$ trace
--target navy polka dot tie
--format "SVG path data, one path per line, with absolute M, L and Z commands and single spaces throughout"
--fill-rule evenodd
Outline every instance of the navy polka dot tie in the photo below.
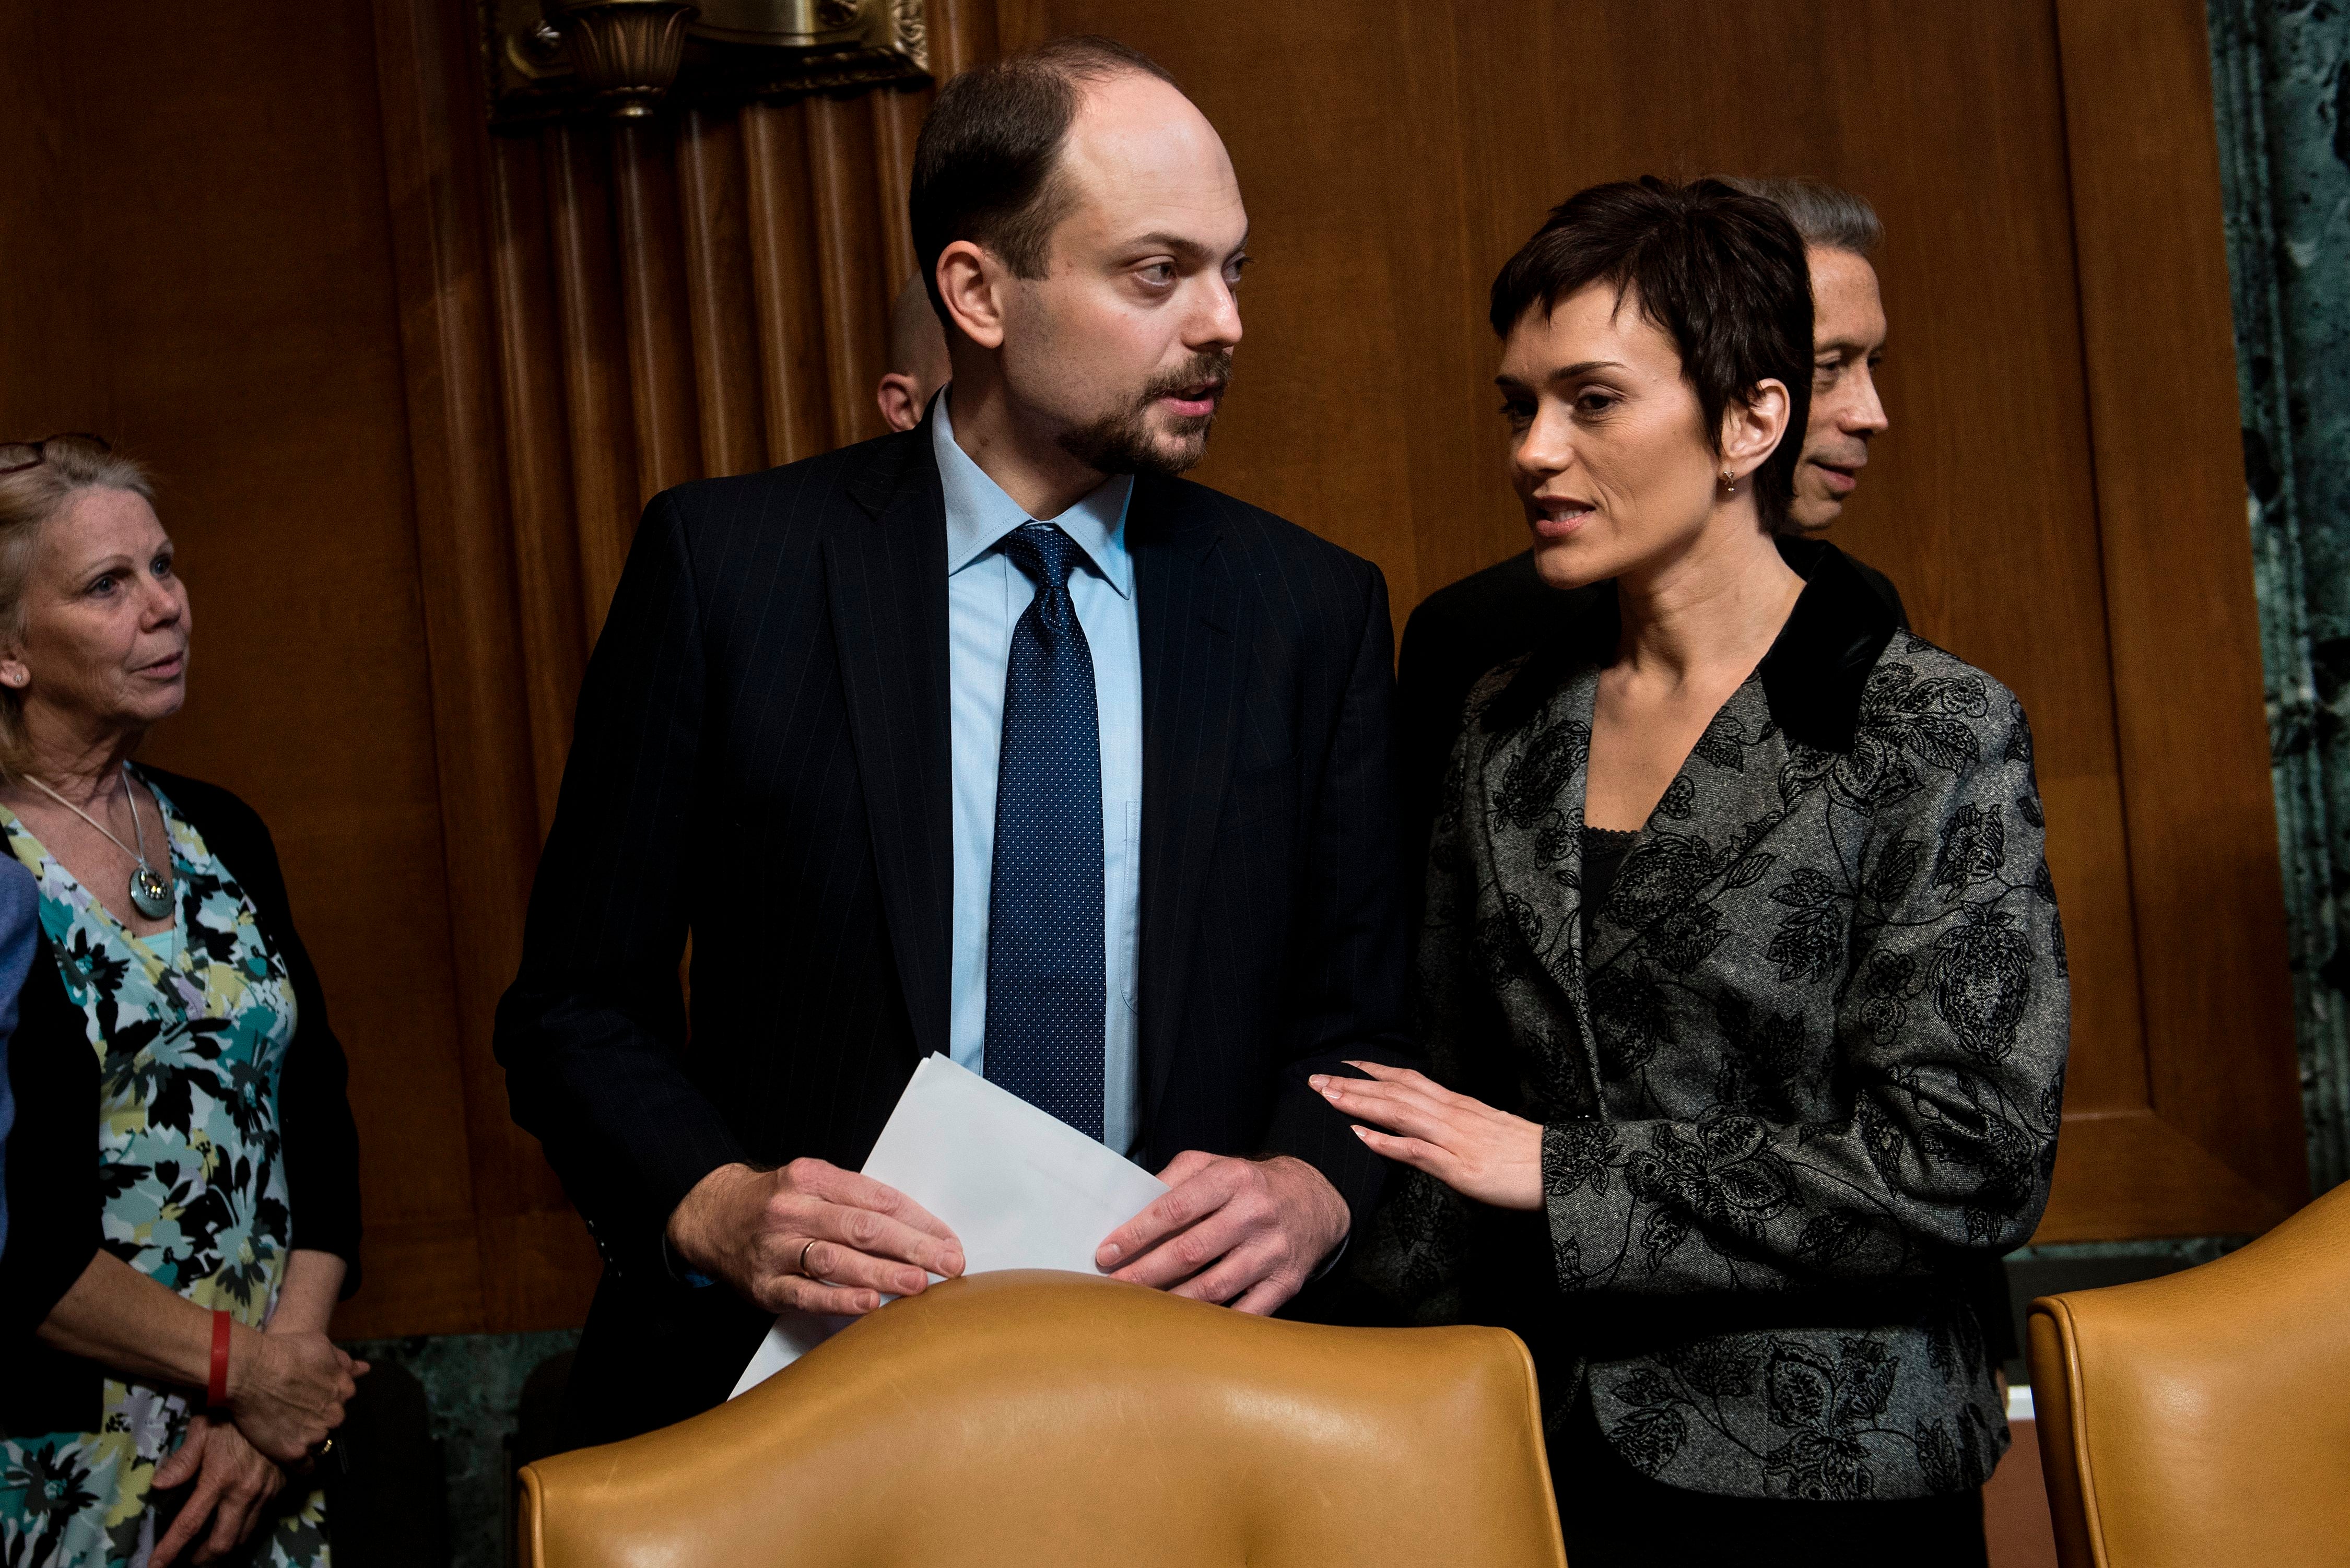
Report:
M 1034 599 L 1014 624 L 1006 674 L 990 903 L 984 1055 L 985 1077 L 1097 1139 L 1104 1124 L 1105 905 L 1100 752 L 1094 668 L 1066 583 L 1076 544 L 1056 525 L 1030 522 L 1005 537 L 999 547 L 1037 585 Z

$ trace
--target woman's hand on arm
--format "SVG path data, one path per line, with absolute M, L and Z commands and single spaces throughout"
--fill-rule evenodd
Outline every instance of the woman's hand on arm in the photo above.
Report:
M 37 1330 L 41 1341 L 71 1355 L 94 1361 L 129 1380 L 203 1391 L 209 1377 L 213 1314 L 130 1268 L 110 1253 L 99 1251 Z M 227 1412 L 252 1444 L 271 1459 L 288 1463 L 302 1460 L 343 1419 L 343 1403 L 355 1390 L 354 1378 L 367 1369 L 328 1342 L 321 1327 L 260 1332 L 239 1324 L 231 1331 Z
M 1530 1210 L 1543 1206 L 1543 1127 L 1446 1089 L 1415 1071 L 1367 1062 L 1348 1063 L 1369 1076 L 1368 1080 L 1315 1075 L 1309 1082 L 1338 1111 L 1357 1120 L 1356 1132 L 1374 1151 L 1428 1173 L 1467 1198 L 1498 1208 Z
M 321 1330 L 279 1328 L 274 1322 L 267 1333 L 236 1328 L 231 1341 L 226 1412 L 245 1438 L 268 1458 L 288 1465 L 305 1460 L 344 1421 L 345 1404 L 355 1393 L 357 1378 L 369 1369 L 332 1344 Z
M 215 1423 L 202 1414 L 194 1417 L 182 1446 L 156 1468 L 151 1490 L 167 1492 L 193 1481 L 193 1489 L 150 1558 L 150 1568 L 167 1568 L 191 1542 L 200 1540 L 190 1560 L 197 1563 L 213 1563 L 246 1541 L 267 1516 L 269 1503 L 285 1486 L 285 1472 L 256 1450 L 232 1424 Z

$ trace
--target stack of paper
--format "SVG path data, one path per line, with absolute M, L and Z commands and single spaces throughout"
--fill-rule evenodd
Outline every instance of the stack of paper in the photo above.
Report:
M 1169 1189 L 1155 1178 L 1084 1134 L 940 1054 L 920 1063 L 864 1167 L 862 1173 L 902 1191 L 947 1225 L 962 1243 L 966 1273 L 1038 1267 L 1095 1274 L 1094 1253 L 1107 1235 Z M 854 1319 L 788 1312 L 779 1317 L 729 1397 L 754 1386 Z

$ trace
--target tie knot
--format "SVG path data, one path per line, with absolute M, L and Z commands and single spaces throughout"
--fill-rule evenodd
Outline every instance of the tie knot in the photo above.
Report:
M 1045 591 L 1066 591 L 1072 558 L 1076 547 L 1074 541 L 1055 524 L 1030 521 L 1003 538 L 1000 548 Z

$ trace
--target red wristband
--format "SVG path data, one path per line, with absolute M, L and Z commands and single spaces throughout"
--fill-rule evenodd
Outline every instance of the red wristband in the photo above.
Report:
M 228 1310 L 214 1310 L 209 1377 L 206 1392 L 208 1409 L 219 1409 L 226 1405 L 228 1397 L 227 1386 L 233 1314 Z

